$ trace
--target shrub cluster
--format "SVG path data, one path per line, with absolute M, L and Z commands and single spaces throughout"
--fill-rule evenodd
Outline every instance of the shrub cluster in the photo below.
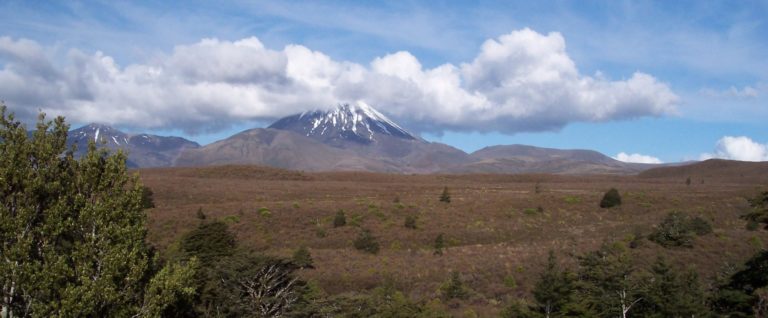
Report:
M 380 248 L 380 246 L 377 240 L 371 233 L 369 230 L 366 229 L 362 231 L 354 242 L 354 247 L 358 250 L 373 254 L 377 254 Z
M 649 236 L 649 239 L 664 247 L 676 247 L 680 246 L 687 247 L 691 247 L 695 236 L 699 236 L 708 234 L 712 232 L 712 227 L 708 221 L 700 217 L 693 217 L 681 212 L 670 212 L 658 226 L 656 230 Z

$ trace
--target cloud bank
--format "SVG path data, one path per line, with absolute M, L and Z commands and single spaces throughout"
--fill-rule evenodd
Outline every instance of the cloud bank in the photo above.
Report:
M 289 45 L 280 50 L 266 48 L 257 38 L 228 41 L 205 39 L 193 44 L 176 46 L 171 52 L 139 63 L 121 66 L 103 52 L 87 53 L 72 48 L 65 56 L 56 55 L 56 51 L 29 40 L 0 37 L 0 98 L 21 117 L 31 117 L 40 109 L 52 115 L 63 115 L 74 121 L 106 123 L 148 128 L 181 129 L 189 133 L 218 130 L 242 120 L 269 120 L 307 110 L 333 106 L 340 102 L 363 101 L 401 121 L 415 131 L 495 131 L 506 133 L 529 131 L 556 130 L 572 122 L 598 122 L 674 113 L 679 99 L 668 85 L 645 73 L 637 72 L 623 80 L 610 80 L 599 74 L 588 76 L 580 74 L 573 60 L 567 55 L 564 37 L 558 33 L 541 34 L 529 29 L 522 29 L 484 42 L 474 60 L 457 65 L 446 64 L 426 69 L 414 55 L 403 51 L 376 58 L 367 65 L 335 60 L 321 52 L 299 45 Z
M 761 144 L 752 140 L 751 138 L 744 136 L 739 136 L 735 137 L 731 136 L 725 136 L 718 141 L 715 148 L 714 153 L 705 153 L 700 156 L 700 160 L 705 160 L 715 158 L 735 160 L 746 161 L 768 161 L 768 144 Z
M 628 154 L 624 152 L 620 152 L 613 158 L 619 161 L 631 163 L 657 164 L 664 163 L 660 159 L 652 156 L 644 155 L 636 153 L 632 154 Z

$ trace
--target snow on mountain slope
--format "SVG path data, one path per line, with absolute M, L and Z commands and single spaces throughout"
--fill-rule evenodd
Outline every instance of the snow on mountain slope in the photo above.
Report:
M 342 141 L 352 141 L 364 144 L 376 142 L 379 135 L 391 136 L 402 139 L 411 140 L 419 139 L 373 108 L 362 102 L 358 102 L 354 104 L 339 104 L 336 108 L 329 111 L 317 110 L 294 115 L 283 118 L 272 124 L 269 128 L 294 131 L 303 135 L 326 142 L 335 140 Z

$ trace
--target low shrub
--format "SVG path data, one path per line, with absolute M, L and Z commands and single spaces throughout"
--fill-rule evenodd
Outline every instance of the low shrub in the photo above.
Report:
M 606 192 L 603 197 L 600 203 L 600 207 L 603 208 L 610 208 L 612 207 L 621 205 L 622 201 L 621 202 L 621 197 L 617 189 L 613 188 L 612 188 Z
M 380 246 L 377 240 L 371 233 L 369 230 L 366 229 L 362 231 L 354 242 L 354 247 L 358 250 L 373 254 L 377 254 L 379 252 Z

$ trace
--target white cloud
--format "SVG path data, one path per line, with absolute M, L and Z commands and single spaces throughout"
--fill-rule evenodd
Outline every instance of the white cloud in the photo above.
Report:
M 700 160 L 705 160 L 715 158 L 735 160 L 746 161 L 768 161 L 768 144 L 761 144 L 752 140 L 751 138 L 744 136 L 739 136 L 735 137 L 731 136 L 725 136 L 717 142 L 714 153 L 705 153 L 700 156 Z
M 63 115 L 80 122 L 94 121 L 152 128 L 179 128 L 190 132 L 219 129 L 241 120 L 272 119 L 306 110 L 332 106 L 339 102 L 363 101 L 400 120 L 417 130 L 464 130 L 512 132 L 558 129 L 571 122 L 617 120 L 645 116 L 660 116 L 675 112 L 678 98 L 667 85 L 650 75 L 639 72 L 624 80 L 612 81 L 600 76 L 582 76 L 565 50 L 565 41 L 559 33 L 540 34 L 527 28 L 485 42 L 475 60 L 458 65 L 446 64 L 426 69 L 414 55 L 403 51 L 376 58 L 367 66 L 333 59 L 321 52 L 299 45 L 289 45 L 279 51 L 266 48 L 256 37 L 235 41 L 206 39 L 194 44 L 177 46 L 167 55 L 157 56 L 142 63 L 120 66 L 111 57 L 100 52 L 89 54 L 72 49 L 62 65 L 55 64 L 45 53 L 46 49 L 32 41 L 0 37 L 0 59 L 4 57 L 4 68 L 0 70 L 0 97 L 18 114 L 32 116 L 39 108 L 53 115 Z
M 719 90 L 708 88 L 703 89 L 699 92 L 703 95 L 707 97 L 720 98 L 734 98 L 745 99 L 756 98 L 760 96 L 763 91 L 765 91 L 767 85 L 762 83 L 757 84 L 752 86 L 748 85 L 740 89 L 732 86 L 727 89 L 723 90 Z
M 644 155 L 636 153 L 632 154 L 628 154 L 624 152 L 620 152 L 613 158 L 619 161 L 631 163 L 659 164 L 663 162 L 658 158 L 652 156 Z

